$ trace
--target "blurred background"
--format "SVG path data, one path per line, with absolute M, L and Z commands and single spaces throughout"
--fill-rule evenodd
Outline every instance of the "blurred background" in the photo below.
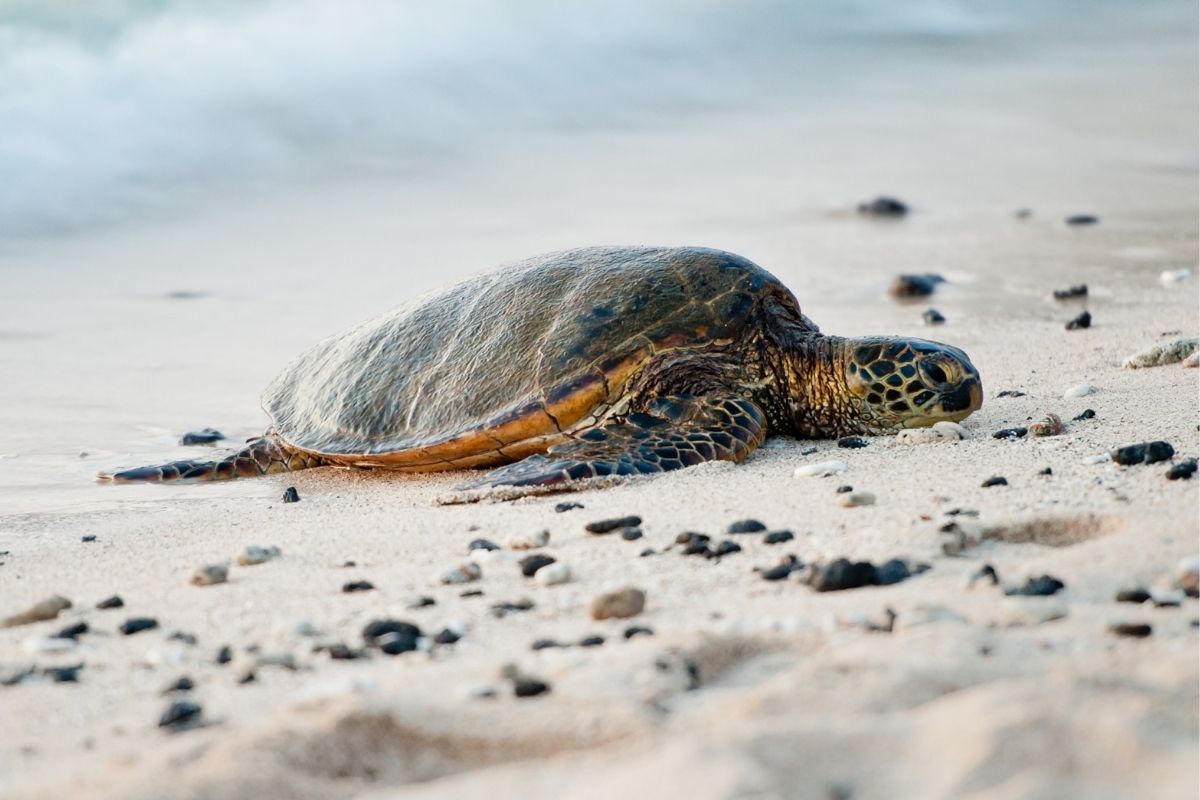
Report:
M 256 434 L 265 424 L 256 397 L 288 359 L 323 337 L 449 280 L 540 251 L 594 244 L 695 244 L 739 251 L 781 276 L 823 328 L 853 335 L 916 324 L 913 314 L 889 320 L 870 306 L 892 274 L 909 269 L 954 275 L 961 321 L 1000 303 L 997 285 L 1016 284 L 1059 252 L 1062 217 L 1097 212 L 1114 230 L 1195 231 L 1197 155 L 1197 7 L 1191 0 L 1009 0 L 807 0 L 570 2 L 311 0 L 0 0 L 0 434 L 0 512 L 71 509 L 118 502 L 89 484 L 96 469 L 169 455 L 181 431 L 211 424 L 234 436 Z M 902 225 L 863 221 L 854 206 L 879 194 L 898 195 L 914 208 Z M 165 496 L 158 488 L 128 490 L 120 503 Z M 1194 267 L 1194 234 L 1172 258 Z

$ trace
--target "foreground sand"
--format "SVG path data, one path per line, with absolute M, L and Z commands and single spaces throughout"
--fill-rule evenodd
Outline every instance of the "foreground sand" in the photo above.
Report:
M 0 689 L 5 728 L 0 753 L 7 796 L 255 797 L 526 796 L 829 797 L 1066 797 L 1194 797 L 1197 771 L 1197 605 L 1191 598 L 1175 609 L 1114 603 L 1117 590 L 1170 579 L 1180 559 L 1197 555 L 1197 480 L 1166 481 L 1164 464 L 1123 468 L 1089 459 L 1117 444 L 1157 437 L 1173 442 L 1181 457 L 1195 454 L 1197 372 L 1178 366 L 1123 371 L 1121 357 L 1171 331 L 1196 331 L 1195 285 L 1160 287 L 1157 267 L 1187 259 L 1195 240 L 1100 229 L 1072 236 L 1082 257 L 1053 277 L 1023 275 L 1030 293 L 953 318 L 938 334 L 967 348 L 986 378 L 986 406 L 965 423 L 973 436 L 962 443 L 901 447 L 882 437 L 860 451 L 778 439 L 743 466 L 715 465 L 613 488 L 499 504 L 433 506 L 460 476 L 416 478 L 319 470 L 244 484 L 250 496 L 205 499 L 197 486 L 186 502 L 149 504 L 142 511 L 11 517 L 5 523 L 4 606 L 16 610 L 57 591 L 76 603 L 56 621 L 0 631 L 4 664 L 85 663 L 78 685 L 40 681 Z M 468 540 L 549 529 L 547 552 L 569 564 L 577 577 L 565 586 L 540 587 L 507 562 L 485 563 L 481 597 L 460 598 L 463 587 L 437 585 L 436 575 L 464 561 Z M 931 571 L 895 586 L 819 594 L 793 580 L 769 584 L 751 570 L 786 554 L 813 560 L 912 558 L 932 564 Z M 387 616 L 410 621 L 431 634 L 458 620 L 468 629 L 459 644 L 424 653 L 333 662 L 313 644 L 338 640 L 358 648 L 364 623 Z M 714 562 L 663 550 L 683 529 L 716 533 L 745 516 L 797 533 L 794 541 L 767 547 L 758 535 L 733 536 L 744 550 Z M 156 728 L 165 685 L 187 674 L 207 725 L 173 735 Z M 594 593 L 628 583 L 648 592 L 648 609 L 632 621 L 592 622 L 585 607 Z M 955 557 L 943 556 L 938 530 L 951 508 L 975 509 L 994 538 Z M 189 586 L 196 565 L 230 559 L 248 544 L 277 545 L 284 555 L 264 565 L 233 568 L 227 585 Z M 1008 586 L 1045 572 L 1067 584 L 1054 598 L 1006 598 L 998 587 L 967 588 L 968 575 L 991 563 Z M 997 441 L 989 433 L 1054 411 L 1069 420 L 1087 407 L 1097 414 L 1055 438 Z M 1094 328 L 1067 333 L 1061 322 L 1076 311 L 1043 299 L 1050 288 L 1083 279 L 1092 284 Z M 92 626 L 71 654 L 29 656 L 21 647 L 78 619 Z M 635 542 L 584 533 L 585 522 L 624 514 L 642 515 L 645 539 Z M 914 308 L 875 297 L 869 310 L 888 329 L 919 333 Z M 543 697 L 515 699 L 499 671 L 510 662 L 553 686 Z M 1117 271 L 1099 254 L 1153 240 L 1159 257 Z M 849 463 L 842 478 L 793 478 L 794 466 L 832 457 Z M 842 482 L 878 495 L 874 507 L 842 509 L 833 490 Z M 161 628 L 125 638 L 114 631 L 125 618 L 156 616 Z M 1105 628 L 1120 621 L 1151 623 L 1152 637 L 1117 638 Z M 299 667 L 259 666 L 253 683 L 238 683 L 257 658 L 287 653 Z M 573 643 L 595 633 L 604 645 L 530 651 L 539 637 Z M 495 619 L 490 605 L 531 598 L 535 609 Z M 865 630 L 887 607 L 898 615 L 891 634 Z M 1085 381 L 1099 388 L 1095 395 L 1063 400 L 1064 389 Z M 369 579 L 377 590 L 344 595 L 343 582 Z M 124 609 L 96 611 L 94 603 L 117 592 Z M 651 626 L 655 635 L 623 639 L 629 624 Z M 286 485 L 296 485 L 301 503 L 278 502 Z M 222 645 L 233 646 L 233 664 L 213 663 Z M 194 647 L 168 638 L 177 629 L 196 636 Z M 1048 222 L 1035 237 L 1060 238 L 1063 230 Z M 469 696 L 480 685 L 495 687 L 495 700 Z M 1066 616 L 1037 624 L 1048 603 Z M 991 475 L 1007 476 L 1008 487 L 980 487 Z M 586 506 L 558 514 L 563 498 Z M 1002 389 L 1020 389 L 1024 397 L 996 398 Z M 421 594 L 437 605 L 407 608 Z
M 1198 549 L 1198 480 L 1166 481 L 1167 463 L 1126 468 L 1093 459 L 1117 444 L 1165 438 L 1182 458 L 1197 456 L 1198 371 L 1174 366 L 1124 371 L 1123 358 L 1148 345 L 1198 333 L 1194 9 L 1182 7 L 1161 29 L 1120 31 L 1114 41 L 942 75 L 907 94 L 870 88 L 863 96 L 745 114 L 694 118 L 688 126 L 552 138 L 445 178 L 313 190 L 298 200 L 256 197 L 192 219 L 2 251 L 0 357 L 6 374 L 0 414 L 10 425 L 0 461 L 0 618 L 56 593 L 75 603 L 56 620 L 0 630 L 0 671 L 84 663 L 77 684 L 30 680 L 0 688 L 0 796 L 181 798 L 602 797 L 1194 798 L 1198 793 L 1197 600 L 1169 608 L 1114 603 L 1117 590 L 1168 584 Z M 210 423 L 237 437 L 262 430 L 253 399 L 283 362 L 316 339 L 463 272 L 555 247 L 634 242 L 720 246 L 752 257 L 795 289 L 806 312 L 831 333 L 924 335 L 964 347 L 982 372 L 987 397 L 964 442 L 901 448 L 880 437 L 861 450 L 776 439 L 743 466 L 715 465 L 600 490 L 496 504 L 434 505 L 462 476 L 409 477 L 321 470 L 215 487 L 100 487 L 89 480 L 98 469 L 195 454 L 173 444 L 181 431 Z M 932 569 L 899 585 L 818 594 L 796 580 L 767 583 L 752 569 L 792 554 L 803 560 L 914 558 Z M 545 530 L 552 535 L 546 551 L 572 567 L 573 582 L 544 588 L 502 560 L 483 563 L 483 580 L 465 587 L 438 585 L 436 576 L 464 562 L 469 541 Z M 381 617 L 411 621 L 431 635 L 456 622 L 467 630 L 458 644 L 428 651 L 337 662 L 313 646 L 337 641 L 359 649 L 363 625 Z M 205 724 L 173 734 L 158 728 L 166 685 L 187 674 Z M 627 584 L 647 591 L 647 610 L 631 621 L 590 621 L 586 605 L 596 593 Z M 229 560 L 249 544 L 279 546 L 281 558 L 232 570 L 228 584 L 190 586 L 196 566 Z M 951 279 L 927 304 L 902 305 L 883 296 L 893 274 L 931 270 Z M 968 577 L 990 563 L 1008 587 L 1047 573 L 1067 585 L 1053 598 L 1013 598 Z M 881 191 L 898 191 L 917 211 L 895 225 L 857 218 L 852 203 Z M 666 548 L 685 529 L 737 540 L 744 550 L 711 562 Z M 1049 413 L 1069 421 L 1061 437 L 998 441 L 990 433 Z M 939 531 L 954 508 L 979 511 L 962 524 L 989 537 L 950 557 Z M 1087 282 L 1093 327 L 1069 332 L 1062 325 L 1083 307 L 1050 300 L 1051 290 Z M 587 521 L 640 514 L 644 540 L 585 534 Z M 551 685 L 549 694 L 518 700 L 499 672 L 509 663 Z M 756 535 L 724 536 L 728 523 L 752 516 L 796 539 L 769 547 Z M 79 620 L 91 627 L 71 653 L 30 652 L 47 636 Z M 795 467 L 836 457 L 850 466 L 839 478 L 792 478 Z M 874 507 L 841 508 L 834 490 L 843 482 L 878 496 Z M 125 637 L 116 628 L 131 616 L 155 616 L 160 628 Z M 1148 639 L 1118 638 L 1107 627 L 1117 622 L 1152 624 Z M 535 608 L 497 619 L 489 607 L 526 597 Z M 929 304 L 949 318 L 936 330 L 919 324 Z M 1066 227 L 1064 216 L 1098 213 L 1099 226 Z M 890 608 L 897 614 L 892 633 L 868 630 Z M 1086 381 L 1097 393 L 1064 400 L 1064 390 Z M 1190 279 L 1164 287 L 1159 273 L 1181 268 Z M 344 594 L 343 583 L 368 579 L 376 590 Z M 164 296 L 181 288 L 204 293 L 192 302 Z M 532 651 L 542 637 L 573 646 Z M 591 634 L 606 637 L 597 648 L 573 645 Z M 118 593 L 123 609 L 93 607 Z M 630 624 L 654 629 L 626 642 Z M 292 484 L 302 501 L 279 502 Z M 556 513 L 562 499 L 585 507 Z M 980 487 L 993 474 L 1009 485 Z

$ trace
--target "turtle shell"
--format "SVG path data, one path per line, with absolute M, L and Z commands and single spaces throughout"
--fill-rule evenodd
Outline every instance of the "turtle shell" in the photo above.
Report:
M 693 248 L 588 248 L 549 254 L 517 262 L 416 300 L 318 344 L 293 361 L 267 389 L 262 402 L 278 434 L 294 446 L 342 463 L 426 471 L 505 463 L 539 451 L 564 438 L 563 432 L 590 424 L 620 398 L 627 383 L 657 352 L 731 342 L 761 315 L 762 300 L 770 295 L 802 317 L 794 297 L 772 275 L 745 259 L 726 252 Z

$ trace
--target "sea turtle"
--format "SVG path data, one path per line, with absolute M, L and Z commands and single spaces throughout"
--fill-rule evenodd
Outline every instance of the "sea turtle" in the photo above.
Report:
M 849 339 L 825 335 L 803 314 L 794 295 L 777 278 L 743 257 L 716 249 L 612 247 L 577 249 L 526 259 L 422 298 L 321 342 L 292 362 L 266 391 L 262 403 L 274 423 L 264 436 L 217 460 L 182 461 L 101 475 L 114 481 L 219 480 L 332 465 L 419 472 L 487 467 L 495 469 L 468 487 L 561 486 L 587 478 L 661 472 L 715 460 L 741 462 L 771 433 L 807 438 L 886 433 L 965 417 L 982 405 L 980 375 L 961 349 L 924 340 L 883 337 Z

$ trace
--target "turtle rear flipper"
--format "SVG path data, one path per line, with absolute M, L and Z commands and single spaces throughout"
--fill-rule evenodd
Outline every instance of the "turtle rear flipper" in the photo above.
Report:
M 492 471 L 480 481 L 458 488 L 475 489 L 495 487 L 548 487 L 605 476 L 628 476 L 668 471 L 716 460 L 740 462 L 761 444 L 766 434 L 765 415 L 753 401 L 736 396 L 712 395 L 697 397 L 682 395 L 656 399 L 645 410 L 578 433 L 573 440 L 550 448 L 545 455 L 536 455 Z
M 275 435 L 268 435 L 251 441 L 242 449 L 217 460 L 183 460 L 160 465 L 135 468 L 114 473 L 100 473 L 97 479 L 115 482 L 159 482 L 180 480 L 193 481 L 224 480 L 300 470 L 321 466 L 325 463 L 320 457 L 293 448 Z

